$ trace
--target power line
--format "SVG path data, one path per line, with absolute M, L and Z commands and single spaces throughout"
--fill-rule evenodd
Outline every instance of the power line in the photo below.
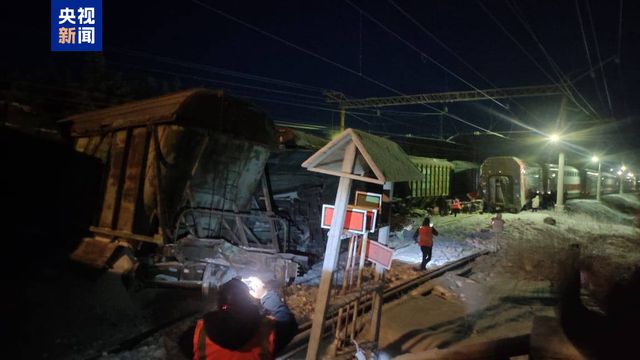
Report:
M 506 106 L 482 91 L 469 82 L 464 79 L 440 63 L 430 56 L 426 54 L 392 30 L 383 24 L 371 15 L 360 8 L 349 0 L 345 0 L 348 4 L 358 11 L 366 16 L 370 20 L 395 37 L 400 41 L 418 53 L 423 57 L 427 59 L 440 68 L 465 84 L 469 86 L 475 90 L 480 92 L 488 98 L 504 108 L 508 108 Z
M 192 0 L 192 2 L 216 13 L 228 19 L 243 25 L 270 38 L 296 49 L 308 55 L 312 56 L 352 74 L 360 77 L 364 79 L 399 95 L 406 95 L 401 92 L 383 83 L 363 74 L 360 74 L 356 71 L 316 53 L 306 49 L 289 41 L 268 32 L 246 22 L 216 8 L 197 0 Z M 492 132 L 482 127 L 472 123 L 450 113 L 446 113 L 446 115 L 456 120 L 464 123 L 470 126 L 486 132 L 500 137 L 504 137 L 503 135 Z M 434 107 L 424 104 L 424 106 L 441 112 L 440 110 Z
M 446 50 L 451 54 L 459 61 L 463 64 L 483 80 L 492 86 L 496 88 L 498 87 L 495 85 L 478 71 L 471 65 L 467 62 L 453 50 L 443 42 L 435 35 L 427 29 L 406 11 L 398 5 L 392 0 L 387 1 L 393 6 L 409 20 L 414 24 L 438 44 Z
M 585 114 L 590 115 L 590 113 L 580 105 L 572 95 L 568 87 L 569 85 L 581 99 L 589 108 L 593 113 L 593 114 L 597 116 L 597 112 L 577 89 L 568 79 L 564 74 L 558 65 L 550 55 L 536 34 L 526 20 L 522 14 L 522 12 L 516 4 L 512 4 L 509 0 L 505 0 L 508 6 L 516 16 L 520 22 L 534 40 L 549 63 L 556 74 L 560 79 L 561 83 L 566 87 L 568 94 L 570 94 L 570 98 Z
M 398 5 L 392 0 L 387 1 L 392 5 L 401 13 L 408 19 L 418 27 L 423 32 L 451 54 L 459 61 L 463 64 L 479 77 L 493 87 L 498 89 L 498 86 L 496 85 L 478 71 L 442 41 L 434 34 L 428 30 L 420 23 L 406 11 Z M 513 99 L 510 100 L 523 110 L 530 116 L 536 120 L 536 116 L 530 112 L 527 108 L 517 101 Z M 508 111 L 515 115 L 512 110 L 507 108 Z
M 108 61 L 108 63 L 119 66 L 124 66 L 138 70 L 174 76 L 182 78 L 188 78 L 203 81 L 247 88 L 264 91 L 295 96 L 322 100 L 324 97 L 317 95 L 317 96 L 292 92 L 289 91 L 273 89 L 259 86 L 243 84 L 239 83 L 207 78 L 199 76 L 188 74 L 173 72 L 164 70 L 147 68 L 123 63 Z
M 507 35 L 526 56 L 534 63 L 547 78 L 555 84 L 562 88 L 562 86 L 553 78 L 527 50 L 520 43 L 500 22 L 490 11 L 490 10 L 483 5 L 481 1 L 477 1 L 477 3 L 502 31 Z
M 586 37 L 586 34 L 584 28 L 582 17 L 578 0 L 575 0 L 575 4 L 579 23 L 584 45 L 587 58 L 590 70 L 593 66 L 590 54 L 590 51 Z M 591 76 L 593 80 L 595 89 L 599 100 L 602 102 L 602 98 L 596 78 L 593 72 L 591 72 Z
M 117 48 L 110 48 L 110 50 L 124 54 L 150 58 L 166 63 L 210 72 L 217 73 L 233 77 L 237 77 L 257 81 L 276 84 L 282 86 L 292 87 L 313 92 L 324 92 L 326 89 L 315 86 L 262 76 L 231 70 L 195 63 L 176 59 L 168 57 L 151 54 L 140 51 Z
M 598 57 L 598 61 L 602 62 L 601 58 L 598 41 L 597 36 L 595 29 L 595 25 L 593 21 L 591 8 L 589 0 L 586 0 L 587 7 L 587 11 L 594 39 L 597 57 Z M 602 75 L 605 91 L 607 98 L 610 114 L 613 115 L 613 110 L 610 95 L 608 89 L 607 81 L 606 79 L 606 75 L 604 71 L 601 71 Z
M 370 125 L 373 124 L 369 121 L 365 120 L 358 116 L 354 114 L 349 114 L 353 117 L 361 121 L 362 122 L 367 123 L 365 124 Z
M 560 88 L 563 89 L 564 94 L 572 100 L 576 105 L 580 106 L 585 113 L 589 115 L 589 112 L 587 111 L 578 104 L 575 98 L 568 89 L 560 78 L 560 83 L 547 72 L 542 66 L 524 47 L 502 24 L 491 12 L 488 8 L 487 8 L 479 1 L 476 2 L 482 9 L 503 32 L 513 41 L 516 45 L 538 68 L 546 77 Z M 594 114 L 598 113 L 594 110 L 592 110 Z M 590 106 L 588 103 L 587 101 L 587 105 Z
M 623 0 L 620 0 L 619 14 L 618 35 L 618 51 L 617 51 L 619 62 L 621 58 L 622 35 L 622 30 L 623 10 Z

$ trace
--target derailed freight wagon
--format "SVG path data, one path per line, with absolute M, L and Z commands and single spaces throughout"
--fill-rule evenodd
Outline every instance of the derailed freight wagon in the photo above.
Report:
M 539 164 L 527 162 L 521 159 L 514 157 L 503 156 L 487 158 L 480 167 L 480 184 L 482 189 L 484 201 L 488 211 L 503 211 L 518 212 L 524 207 L 532 194 L 543 192 L 543 171 Z
M 255 110 L 248 104 L 212 90 L 194 89 L 69 117 L 62 121 L 69 124 L 76 150 L 100 158 L 106 167 L 101 206 L 92 233 L 71 256 L 75 260 L 98 267 L 107 267 L 118 272 L 128 272 L 136 268 L 149 283 L 168 286 L 201 287 L 205 291 L 233 276 L 262 275 L 263 280 L 288 280 L 297 274 L 297 262 L 304 262 L 303 258 L 281 253 L 288 240 L 288 223 L 273 213 L 264 168 L 275 138 L 273 123 L 263 114 Z

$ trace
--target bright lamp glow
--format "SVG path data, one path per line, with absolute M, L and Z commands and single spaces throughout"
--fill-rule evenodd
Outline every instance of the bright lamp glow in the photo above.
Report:
M 622 164 L 621 171 L 623 171 L 623 173 L 626 169 L 627 168 L 623 165 Z
M 618 171 L 617 173 L 618 175 L 622 175 L 622 171 Z
M 553 142 L 555 143 L 559 141 L 560 140 L 560 136 L 557 134 L 552 134 L 549 139 Z
M 591 162 L 598 162 L 599 160 L 598 156 L 594 156 L 596 155 L 592 156 L 591 160 L 593 161 Z
M 258 277 L 253 276 L 246 278 L 242 278 L 242 281 L 248 286 L 250 290 L 250 294 L 255 297 L 259 297 L 257 292 L 260 288 L 265 286 L 264 285 L 263 283 Z

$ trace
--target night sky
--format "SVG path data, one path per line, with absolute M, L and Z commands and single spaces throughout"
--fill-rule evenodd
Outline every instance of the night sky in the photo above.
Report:
M 585 150 L 578 157 L 593 151 L 606 152 L 612 162 L 640 163 L 637 153 L 640 76 L 640 27 L 636 26 L 640 12 L 636 1 L 600 0 L 526 1 L 394 1 L 213 1 L 104 1 L 104 58 L 109 69 L 131 77 L 177 80 L 181 88 L 200 86 L 224 89 L 230 94 L 248 99 L 277 122 L 305 123 L 333 129 L 339 125 L 336 107 L 323 101 L 325 90 L 336 90 L 354 98 L 520 86 L 552 84 L 561 76 L 576 80 L 572 95 L 586 99 L 580 103 L 589 115 L 570 102 L 567 133 L 573 133 L 569 140 Z M 437 137 L 448 138 L 490 129 L 514 139 L 554 132 L 561 96 L 542 97 L 446 104 L 446 111 L 475 126 L 435 113 L 445 110 L 445 104 L 355 110 L 347 116 L 347 125 L 383 135 Z M 56 61 L 71 67 L 82 63 L 83 55 L 49 53 L 49 1 L 13 4 L 11 9 L 3 9 L 3 15 L 18 14 L 2 20 L 8 50 L 2 60 L 4 72 L 16 74 L 46 73 Z M 525 129 L 509 120 L 514 118 L 536 129 Z M 2 78 L 5 89 L 16 76 Z

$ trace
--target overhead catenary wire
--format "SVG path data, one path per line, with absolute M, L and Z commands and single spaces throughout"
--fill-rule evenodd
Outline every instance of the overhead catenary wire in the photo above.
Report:
M 224 75 L 268 83 L 272 83 L 276 85 L 290 87 L 313 92 L 323 92 L 328 89 L 306 84 L 301 84 L 296 82 L 268 77 L 232 70 L 196 63 L 148 53 L 140 51 L 120 48 L 111 48 L 110 46 L 109 50 L 124 54 L 132 55 L 154 59 L 169 64 L 198 69 L 209 72 L 218 73 Z
M 587 100 L 579 91 L 562 71 L 558 64 L 551 56 L 542 43 L 529 23 L 527 22 L 517 4 L 513 3 L 513 5 L 510 0 L 505 0 L 508 6 L 516 16 L 516 17 L 534 40 L 547 60 L 551 67 L 567 90 L 567 92 L 571 95 L 570 98 L 585 114 L 598 117 L 598 113 Z M 573 96 L 569 87 L 575 92 L 591 111 L 591 113 L 584 108 Z
M 619 12 L 618 33 L 617 53 L 619 61 L 620 61 L 621 57 L 622 47 L 622 32 L 623 12 L 623 0 L 620 0 Z
M 595 30 L 595 25 L 593 20 L 591 8 L 589 0 L 586 0 L 586 6 L 592 32 L 594 40 L 596 52 L 597 58 L 598 56 L 598 61 L 602 62 L 601 58 L 597 34 Z M 605 91 L 609 108 L 610 114 L 613 115 L 613 109 L 611 99 L 608 88 L 605 70 L 601 71 Z
M 427 29 L 419 22 L 412 16 L 395 2 L 392 0 L 387 1 L 394 7 L 410 21 L 414 24 L 423 32 L 438 44 L 446 50 L 459 61 L 463 64 L 475 74 L 480 78 L 493 87 L 498 88 L 492 82 L 483 75 L 474 67 L 466 61 L 458 54 L 437 37 L 437 36 Z
M 586 55 L 590 69 L 593 68 L 590 52 L 589 46 L 587 40 L 583 22 L 582 15 L 579 4 L 578 0 L 575 0 L 575 5 L 578 17 L 578 20 L 580 27 L 582 37 Z M 596 93 L 598 97 L 601 102 L 603 101 L 602 97 L 597 80 L 592 70 L 590 73 L 593 80 Z
M 362 74 L 348 67 L 327 58 L 312 51 L 306 49 L 289 41 L 246 22 L 238 18 L 216 8 L 210 5 L 197 0 L 192 0 L 193 3 L 212 11 L 228 19 L 238 23 L 277 41 L 323 61 L 352 74 L 360 77 L 385 89 L 405 97 L 407 95 L 369 76 Z M 493 132 L 450 113 L 446 113 L 446 116 L 450 117 L 469 126 L 470 126 L 499 137 L 506 137 L 504 136 Z M 427 104 L 423 104 L 423 106 L 439 111 L 441 110 Z
M 118 66 L 122 66 L 146 72 L 150 72 L 168 75 L 184 79 L 186 78 L 203 81 L 247 88 L 282 94 L 289 94 L 295 96 L 316 99 L 323 99 L 326 97 L 310 95 L 275 89 L 226 81 L 195 75 L 175 72 L 166 70 L 156 69 L 140 66 L 130 64 L 111 61 L 106 61 L 110 64 Z M 404 111 L 384 109 L 370 109 L 375 112 L 374 114 L 360 113 L 360 115 L 371 116 L 380 116 L 380 113 L 397 114 L 405 116 L 413 116 L 417 117 L 441 115 L 441 112 Z M 277 81 L 282 81 L 278 79 L 268 78 L 269 79 Z M 326 89 L 317 88 L 324 92 Z M 150 53 L 145 55 L 153 57 Z M 194 68 L 186 65 L 185 64 L 184 67 Z M 361 110 L 369 110 L 364 108 Z
M 477 1 L 477 3 L 481 8 L 489 17 L 525 55 L 528 58 L 533 62 L 536 66 L 549 80 L 560 88 L 566 96 L 570 98 L 576 102 L 574 97 L 564 84 L 561 84 L 562 80 L 560 78 L 560 83 L 544 69 L 544 68 L 524 47 L 504 26 L 493 14 L 481 1 Z
M 437 36 L 427 29 L 409 13 L 392 0 L 387 1 L 393 6 L 410 21 L 414 24 L 424 33 L 446 50 L 464 65 L 480 78 L 490 85 L 494 88 L 498 88 L 499 87 L 482 74 L 474 67 L 466 61 L 458 54 L 437 37 Z M 528 109 L 519 102 L 514 99 L 509 99 L 515 104 L 523 110 L 530 116 L 535 119 L 537 119 L 535 115 L 531 113 Z M 506 109 L 513 114 L 513 111 L 509 108 Z
M 503 104 L 466 80 L 436 60 L 419 49 L 411 43 L 389 28 L 370 14 L 366 12 L 349 0 L 345 0 L 348 4 L 365 16 L 370 20 L 386 31 L 391 34 L 404 44 L 418 53 L 422 57 L 427 59 L 441 69 L 468 86 L 484 95 L 488 99 L 505 108 L 507 108 L 507 106 Z
M 622 34 L 623 12 L 623 0 L 620 0 L 619 12 L 618 33 L 617 59 L 617 67 L 619 79 L 619 83 L 621 90 L 621 97 L 623 104 L 625 112 L 626 114 L 628 111 L 628 107 L 625 93 L 624 80 L 621 67 L 622 65 Z
M 299 93 L 283 90 L 268 88 L 254 85 L 250 85 L 227 81 L 208 78 L 200 76 L 182 73 L 139 66 L 111 61 L 108 61 L 108 63 L 119 66 L 124 66 L 143 71 L 163 74 L 183 78 L 190 78 L 190 79 L 222 84 L 247 88 L 263 91 L 275 93 L 315 99 L 321 100 L 324 99 L 321 95 L 312 95 Z

